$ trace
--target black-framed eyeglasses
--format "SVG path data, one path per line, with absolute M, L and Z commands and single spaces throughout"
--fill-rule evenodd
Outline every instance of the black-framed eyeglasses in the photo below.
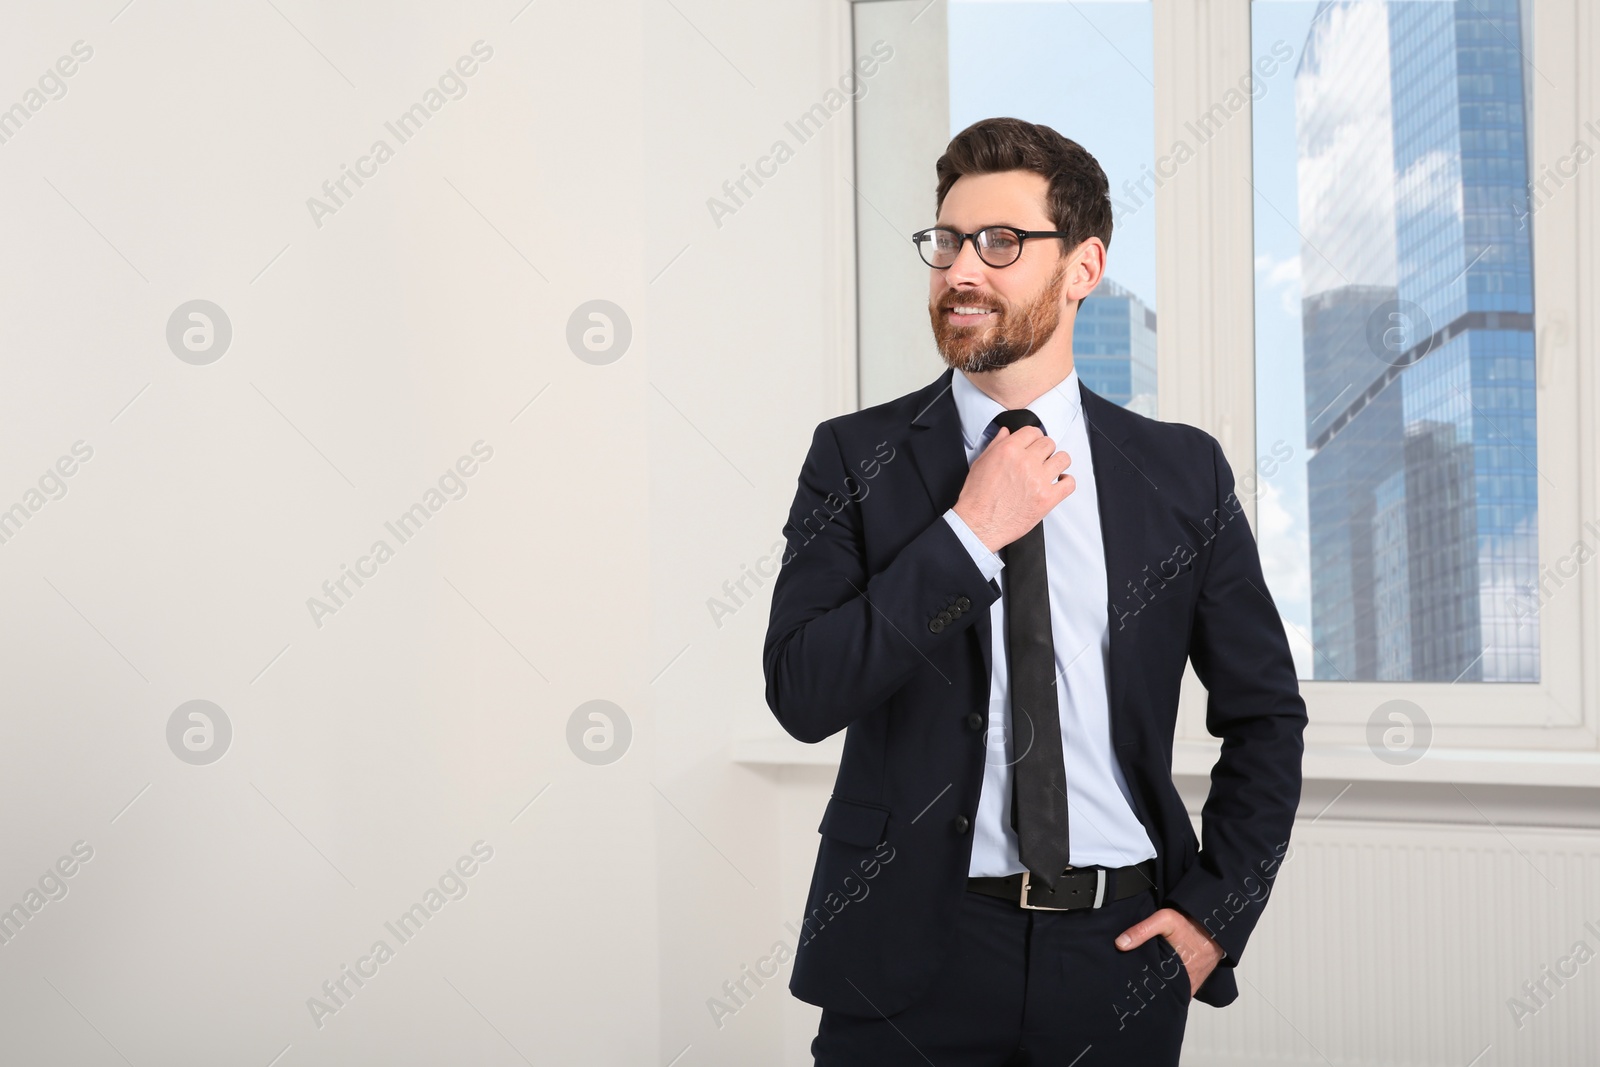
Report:
M 981 261 L 990 267 L 1001 268 L 1014 263 L 1020 256 L 1024 242 L 1031 238 L 1066 238 L 1069 234 L 1059 231 L 1030 231 L 1002 225 L 984 227 L 975 233 L 966 233 L 947 227 L 934 227 L 918 231 L 910 236 L 924 262 L 936 269 L 946 269 L 953 265 L 965 241 L 971 240 Z

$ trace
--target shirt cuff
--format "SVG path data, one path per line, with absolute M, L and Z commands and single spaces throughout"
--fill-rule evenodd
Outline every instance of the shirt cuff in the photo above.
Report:
M 951 507 L 943 516 L 958 536 L 987 581 L 992 580 L 1005 565 L 997 554 L 990 552 L 976 535 Z

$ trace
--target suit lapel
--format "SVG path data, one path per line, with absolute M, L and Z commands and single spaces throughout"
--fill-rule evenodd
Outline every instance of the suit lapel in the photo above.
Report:
M 947 368 L 943 375 L 924 390 L 917 403 L 919 411 L 912 424 L 917 430 L 909 442 L 914 464 L 924 484 L 936 516 L 953 506 L 959 496 L 969 470 L 958 410 L 952 393 L 953 369 Z M 990 678 L 992 668 L 992 630 L 988 611 L 980 612 L 969 632 L 969 640 L 976 643 L 984 665 L 984 679 Z
M 1130 613 L 1119 622 L 1118 604 L 1126 599 L 1127 583 L 1134 579 L 1147 560 L 1140 560 L 1143 547 L 1138 504 L 1148 484 L 1142 472 L 1143 458 L 1129 442 L 1131 421 L 1123 410 L 1087 388 L 1079 379 L 1082 408 L 1088 430 L 1106 567 L 1110 637 L 1108 669 L 1110 691 L 1109 706 L 1114 741 L 1128 682 L 1137 669 L 1138 613 Z

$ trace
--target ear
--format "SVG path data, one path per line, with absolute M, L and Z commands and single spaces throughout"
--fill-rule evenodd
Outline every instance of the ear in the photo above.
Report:
M 1065 295 L 1072 300 L 1080 302 L 1096 288 L 1104 274 L 1106 251 L 1104 244 L 1098 237 L 1090 236 L 1073 250 L 1071 263 L 1068 269 L 1067 284 L 1064 288 Z

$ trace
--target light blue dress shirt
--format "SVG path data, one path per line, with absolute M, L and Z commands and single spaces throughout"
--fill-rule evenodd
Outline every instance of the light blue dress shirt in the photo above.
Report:
M 1070 455 L 1075 490 L 1043 519 L 1060 718 L 1067 783 L 1070 865 L 1119 867 L 1155 857 L 1156 850 L 1134 812 L 1129 789 L 1114 755 L 1109 720 L 1107 579 L 1092 458 L 1075 368 L 1066 379 L 1028 405 L 1058 448 Z M 1010 823 L 1012 765 L 1018 757 L 1011 742 L 1008 666 L 1003 594 L 991 607 L 992 665 L 983 779 L 969 870 L 971 876 L 1001 876 L 1022 872 L 1016 833 Z M 955 369 L 951 382 L 969 466 L 997 432 L 991 421 L 1005 409 Z M 952 508 L 944 514 L 987 580 L 1000 574 L 1004 562 L 984 545 Z

